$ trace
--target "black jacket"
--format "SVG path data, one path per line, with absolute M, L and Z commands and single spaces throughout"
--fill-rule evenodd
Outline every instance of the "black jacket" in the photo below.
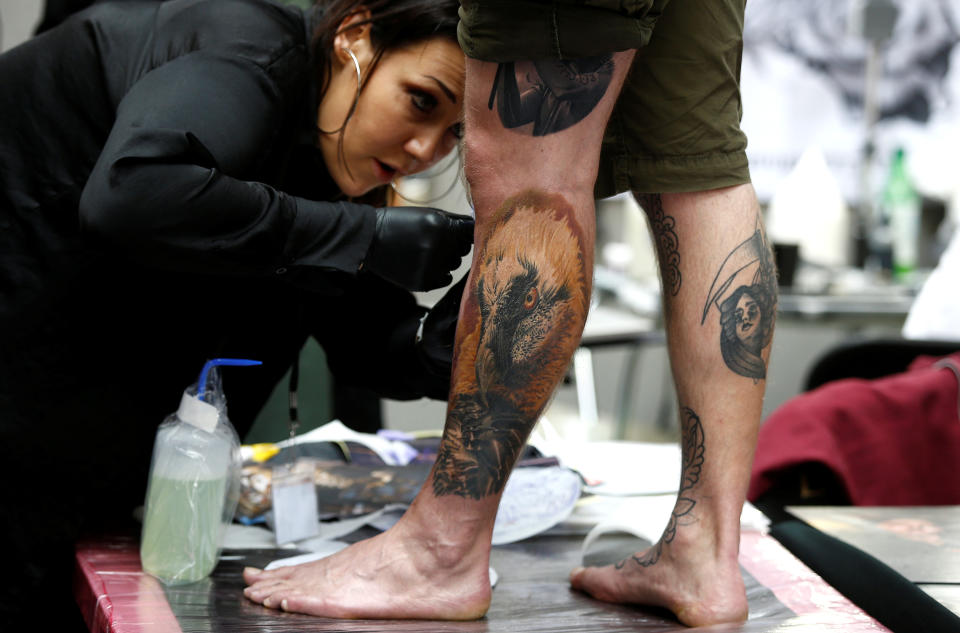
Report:
M 415 354 L 414 337 L 423 309 L 408 292 L 356 271 L 373 237 L 374 208 L 343 201 L 316 148 L 317 64 L 308 46 L 315 14 L 258 0 L 177 0 L 98 4 L 0 57 L 0 439 L 43 442 L 50 429 L 72 429 L 79 442 L 148 440 L 208 357 L 231 356 L 262 359 L 264 367 L 224 371 L 230 416 L 242 434 L 310 334 L 318 339 L 337 378 L 393 398 L 446 397 L 448 377 L 431 374 Z

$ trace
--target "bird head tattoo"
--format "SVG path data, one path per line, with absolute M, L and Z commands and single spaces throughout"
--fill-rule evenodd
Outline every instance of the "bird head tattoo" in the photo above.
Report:
M 540 397 L 543 390 L 552 391 L 555 377 L 544 382 L 542 375 L 555 375 L 556 363 L 568 363 L 573 339 L 580 336 L 588 305 L 589 288 L 586 280 L 581 239 L 571 225 L 572 219 L 569 207 L 562 198 L 534 192 L 528 192 L 507 201 L 497 222 L 483 248 L 480 260 L 476 294 L 480 317 L 476 370 L 476 379 L 481 394 L 496 395 L 518 403 L 531 399 L 530 388 Z

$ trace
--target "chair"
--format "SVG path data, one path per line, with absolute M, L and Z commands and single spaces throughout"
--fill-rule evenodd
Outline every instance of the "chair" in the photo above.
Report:
M 844 378 L 874 379 L 904 371 L 914 359 L 921 355 L 934 356 L 943 356 L 960 350 L 960 341 L 944 341 L 897 339 L 883 339 L 866 340 L 842 344 L 827 351 L 814 363 L 807 375 L 804 387 L 805 393 L 829 382 Z
M 940 357 L 960 351 L 960 341 L 932 341 L 881 339 L 848 343 L 829 350 L 814 363 L 806 379 L 806 391 L 783 404 L 766 419 L 760 432 L 748 498 L 775 522 L 788 518 L 783 508 L 792 505 L 930 505 L 960 502 L 960 482 L 951 474 L 953 461 L 960 456 L 960 426 L 958 420 L 957 383 L 960 373 L 956 362 L 952 367 L 957 376 L 928 367 L 907 368 L 920 356 Z

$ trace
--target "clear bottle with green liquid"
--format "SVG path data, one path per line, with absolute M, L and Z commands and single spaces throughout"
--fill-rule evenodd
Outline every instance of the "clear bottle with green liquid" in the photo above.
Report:
M 187 389 L 182 396 L 180 407 L 161 424 L 156 435 L 146 498 L 140 553 L 143 570 L 169 585 L 192 583 L 207 577 L 218 563 L 226 528 L 232 520 L 238 499 L 240 470 L 239 439 L 226 414 L 226 406 L 216 367 L 223 365 L 253 365 L 261 363 L 242 359 L 213 359 L 205 365 L 197 384 Z

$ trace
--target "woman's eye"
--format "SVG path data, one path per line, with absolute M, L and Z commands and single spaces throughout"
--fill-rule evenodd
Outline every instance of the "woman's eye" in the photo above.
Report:
M 437 99 L 432 95 L 426 92 L 418 90 L 411 90 L 411 101 L 414 107 L 420 111 L 426 113 L 432 112 L 437 105 Z

